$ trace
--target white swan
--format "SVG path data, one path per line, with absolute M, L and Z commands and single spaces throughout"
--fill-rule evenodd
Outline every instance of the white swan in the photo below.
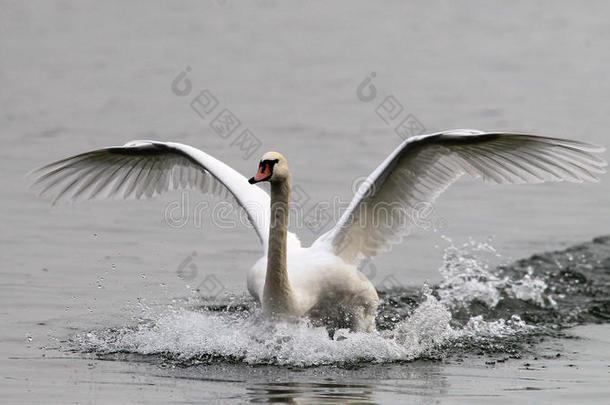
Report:
M 374 331 L 378 300 L 375 288 L 356 268 L 363 259 L 373 257 L 401 240 L 414 225 L 413 211 L 421 202 L 431 203 L 451 184 L 465 173 L 492 183 L 537 183 L 547 181 L 597 181 L 607 163 L 597 155 L 605 148 L 582 142 L 524 134 L 486 133 L 475 130 L 453 130 L 410 138 L 402 143 L 373 171 L 359 188 L 353 200 L 334 228 L 317 239 L 311 247 L 302 247 L 297 237 L 287 231 L 291 177 L 286 159 L 277 152 L 269 152 L 262 157 L 256 175 L 249 180 L 224 163 L 193 147 L 173 142 L 133 141 L 122 146 L 95 150 L 52 163 L 37 170 L 38 178 L 35 184 L 42 187 L 41 195 L 52 194 L 56 200 L 69 197 L 74 199 L 121 194 L 125 197 L 149 197 L 170 189 L 189 187 L 225 196 L 243 208 L 261 241 L 264 254 L 248 272 L 248 290 L 270 316 L 307 317 L 331 327 L 349 327 L 355 330 Z M 271 182 L 271 197 L 261 188 L 247 183 Z

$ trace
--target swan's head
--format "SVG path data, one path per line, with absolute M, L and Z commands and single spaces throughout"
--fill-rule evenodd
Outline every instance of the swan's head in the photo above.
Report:
M 277 152 L 267 152 L 262 157 L 260 161 L 257 173 L 253 177 L 249 179 L 249 183 L 253 184 L 264 181 L 275 182 L 285 181 L 290 175 L 287 162 L 284 156 Z

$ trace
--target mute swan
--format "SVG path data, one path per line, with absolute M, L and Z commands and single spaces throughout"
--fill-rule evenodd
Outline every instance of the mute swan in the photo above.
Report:
M 605 148 L 578 141 L 523 134 L 487 133 L 475 130 L 453 130 L 409 138 L 403 142 L 368 176 L 333 229 L 322 235 L 309 247 L 302 247 L 296 235 L 287 231 L 291 183 L 291 176 L 286 159 L 280 153 L 270 152 L 263 155 L 256 174 L 249 180 L 227 165 L 200 150 L 184 144 L 143 140 L 88 152 L 52 163 L 37 170 L 38 176 L 35 184 L 43 188 L 40 195 L 51 194 L 55 201 L 69 196 L 74 200 L 122 193 L 123 197 L 149 197 L 170 189 L 190 187 L 224 196 L 244 209 L 262 244 L 263 255 L 249 271 L 247 279 L 248 291 L 262 306 L 264 312 L 273 317 L 308 317 L 331 327 L 349 327 L 355 330 L 374 331 L 378 299 L 374 285 L 356 269 L 363 259 L 370 258 L 398 243 L 414 226 L 412 212 L 422 202 L 431 203 L 450 185 L 465 174 L 493 183 L 538 183 L 548 181 L 598 181 L 598 176 L 605 173 L 606 162 L 598 156 Z M 374 208 L 381 205 L 394 207 L 385 221 L 380 221 Z M 264 190 L 251 184 L 263 181 L 271 182 L 271 198 Z

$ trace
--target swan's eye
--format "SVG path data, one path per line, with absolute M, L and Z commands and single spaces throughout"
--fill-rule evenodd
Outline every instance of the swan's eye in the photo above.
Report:
M 260 168 L 267 167 L 272 170 L 275 164 L 279 163 L 279 159 L 276 159 L 272 160 L 264 160 L 260 162 L 259 167 Z

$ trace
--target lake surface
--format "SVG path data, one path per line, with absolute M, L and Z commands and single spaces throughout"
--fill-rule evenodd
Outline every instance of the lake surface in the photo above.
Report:
M 174 192 L 149 201 L 98 201 L 53 206 L 28 188 L 27 172 L 43 164 L 87 150 L 143 139 L 171 140 L 196 146 L 250 176 L 263 152 L 276 149 L 287 155 L 306 213 L 320 201 L 349 201 L 354 186 L 400 143 L 395 120 L 388 124 L 377 114 L 379 104 L 391 95 L 403 106 L 403 117 L 431 132 L 452 128 L 519 131 L 581 139 L 608 146 L 609 43 L 608 4 L 590 1 L 586 7 L 567 2 L 514 2 L 505 7 L 475 2 L 405 4 L 401 3 L 257 1 L 246 4 L 230 0 L 159 5 L 115 2 L 2 2 L 0 17 L 0 153 L 1 169 L 0 294 L 2 395 L 8 402 L 245 402 L 480 403 L 491 400 L 506 403 L 605 403 L 610 362 L 605 243 L 589 244 L 600 252 L 582 257 L 563 251 L 554 264 L 531 261 L 532 272 L 512 263 L 531 254 L 564 249 L 610 232 L 610 182 L 494 187 L 463 179 L 438 200 L 426 226 L 364 269 L 385 298 L 378 320 L 380 335 L 343 334 L 330 340 L 323 330 L 307 326 L 266 325 L 245 293 L 245 273 L 261 253 L 254 232 L 243 226 L 219 228 L 211 222 L 215 201 L 195 192 Z M 244 150 L 235 134 L 224 139 L 211 129 L 212 116 L 199 116 L 190 106 L 192 99 L 206 89 L 258 140 L 259 148 Z M 323 230 L 302 226 L 295 230 L 307 245 Z M 167 210 L 185 201 L 178 224 L 168 223 Z M 357 89 L 369 77 L 372 91 L 364 94 Z M 184 71 L 191 85 L 174 81 Z

